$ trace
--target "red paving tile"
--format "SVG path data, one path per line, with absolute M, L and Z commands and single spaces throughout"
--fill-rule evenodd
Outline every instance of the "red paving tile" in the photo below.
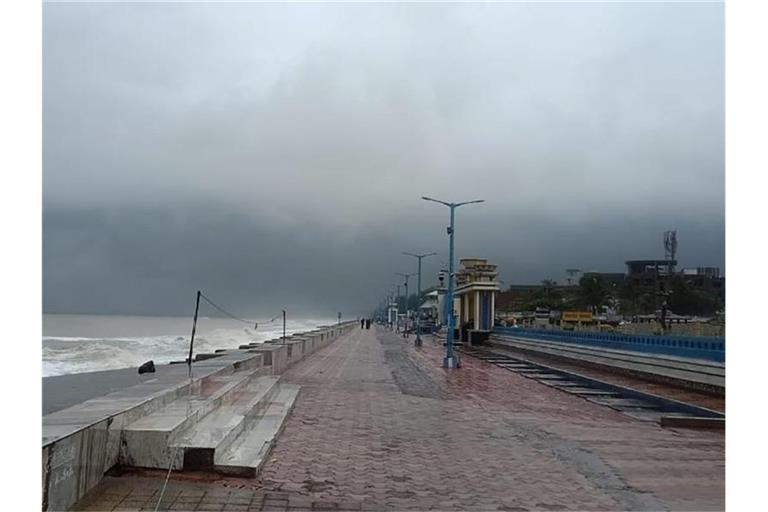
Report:
M 724 510 L 724 436 L 722 432 L 661 429 L 658 425 L 639 421 L 465 355 L 462 369 L 451 371 L 440 368 L 442 347 L 426 338 L 424 347 L 416 350 L 411 342 L 382 329 L 353 332 L 289 369 L 281 379 L 303 386 L 294 409 L 258 481 L 216 477 L 193 479 L 177 474 L 168 486 L 174 501 L 164 500 L 164 508 L 190 506 L 189 510 L 203 510 L 202 506 L 219 510 L 622 510 Z M 149 501 L 147 492 L 162 485 L 162 476 L 109 477 L 82 505 L 110 510 L 121 502 L 108 502 L 105 497 L 119 495 L 114 489 L 143 490 L 142 503 Z M 202 500 L 183 501 L 202 490 L 207 493 Z M 229 487 L 228 495 L 212 493 Z M 124 505 L 139 503 L 137 499 L 123 501 Z

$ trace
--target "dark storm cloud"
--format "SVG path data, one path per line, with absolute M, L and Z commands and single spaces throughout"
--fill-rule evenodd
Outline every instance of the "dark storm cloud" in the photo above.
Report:
M 621 271 L 625 259 L 662 256 L 661 231 L 677 227 L 683 265 L 724 265 L 723 8 L 715 4 L 620 4 L 508 4 L 466 5 L 48 4 L 44 9 L 44 307 L 59 311 L 175 313 L 183 311 L 198 286 L 242 309 L 274 309 L 287 304 L 308 312 L 367 311 L 396 279 L 392 273 L 416 267 L 400 251 L 438 251 L 442 255 L 426 265 L 429 284 L 445 255 L 447 209 L 418 200 L 424 194 L 454 200 L 485 198 L 488 203 L 459 210 L 458 255 L 486 256 L 499 263 L 505 283 L 560 279 L 568 267 Z

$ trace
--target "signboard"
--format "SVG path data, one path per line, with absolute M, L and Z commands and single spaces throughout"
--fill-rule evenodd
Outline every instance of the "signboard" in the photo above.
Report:
M 575 311 L 564 311 L 562 314 L 562 321 L 571 322 L 593 322 L 593 316 L 591 312 Z

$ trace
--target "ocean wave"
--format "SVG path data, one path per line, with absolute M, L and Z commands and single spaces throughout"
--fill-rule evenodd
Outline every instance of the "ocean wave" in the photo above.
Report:
M 136 367 L 151 359 L 157 364 L 164 364 L 174 360 L 182 360 L 186 358 L 189 350 L 189 335 L 169 334 L 167 335 L 127 337 L 106 337 L 46 336 L 42 338 L 43 377 L 58 375 L 122 368 Z M 282 324 L 266 324 L 257 329 L 247 328 L 218 328 L 197 334 L 195 341 L 195 353 L 212 352 L 218 349 L 232 349 L 244 344 L 255 342 L 262 342 L 282 335 Z M 287 334 L 313 329 L 322 323 L 310 320 L 291 322 L 286 330 Z

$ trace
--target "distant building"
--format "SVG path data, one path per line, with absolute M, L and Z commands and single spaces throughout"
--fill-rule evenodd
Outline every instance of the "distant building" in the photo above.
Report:
M 625 273 L 597 272 L 584 272 L 581 278 L 598 277 L 613 287 L 618 288 L 624 285 L 626 277 Z
M 422 316 L 439 324 L 442 320 L 441 309 L 441 295 L 438 290 L 434 290 L 425 294 L 421 304 L 420 305 L 420 309 Z
M 673 269 L 678 262 L 674 260 L 631 260 L 626 262 L 627 270 L 626 283 L 636 290 L 644 290 L 650 292 L 659 291 L 663 292 L 669 290 L 669 274 L 670 263 Z M 692 288 L 712 293 L 719 299 L 724 300 L 725 278 L 720 276 L 720 267 L 698 267 L 694 268 L 684 268 L 672 275 L 676 277 L 682 277 Z
M 462 332 L 462 341 L 469 341 L 480 340 L 492 330 L 494 324 L 495 298 L 499 288 L 496 278 L 498 274 L 496 265 L 488 263 L 487 259 L 475 258 L 461 258 L 460 267 L 456 275 L 456 289 L 455 294 L 458 310 L 459 321 L 457 326 Z M 473 339 L 473 333 L 483 334 Z
M 720 278 L 720 267 L 697 267 L 695 268 L 685 268 L 681 269 L 680 274 L 687 276 L 702 276 L 708 278 L 716 279 Z
M 627 269 L 627 274 L 626 276 L 627 284 L 635 288 L 654 288 L 658 287 L 659 278 L 668 276 L 670 266 L 673 267 L 677 264 L 677 260 L 662 260 L 634 260 L 626 261 Z
M 694 269 L 682 269 L 680 274 L 692 288 L 703 291 L 717 298 L 720 303 L 724 305 L 725 297 L 725 278 L 721 276 L 719 267 L 698 267 Z
M 559 284 L 511 285 L 497 296 L 497 309 L 501 312 L 521 312 L 546 287 L 558 292 L 565 298 L 574 298 L 578 292 L 578 282 L 572 282 L 576 277 L 580 279 L 598 276 L 616 290 L 628 287 L 638 294 L 650 294 L 658 301 L 659 293 L 669 291 L 671 277 L 683 278 L 691 288 L 705 292 L 724 303 L 725 297 L 725 279 L 721 274 L 720 267 L 704 267 L 684 268 L 674 272 L 678 261 L 663 259 L 626 260 L 627 273 L 613 272 L 579 271 L 567 269 L 572 281 L 566 285 Z

